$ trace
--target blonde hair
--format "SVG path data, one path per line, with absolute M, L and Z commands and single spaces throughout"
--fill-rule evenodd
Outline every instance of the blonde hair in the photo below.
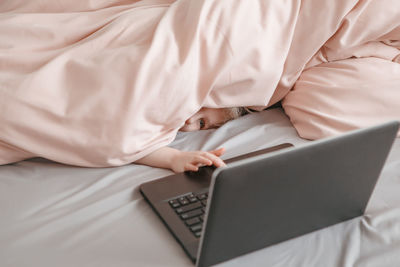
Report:
M 225 123 L 231 120 L 238 118 L 247 114 L 252 113 L 252 111 L 245 107 L 234 107 L 232 108 L 226 108 L 226 117 L 225 121 L 224 121 L 219 125 L 217 126 L 220 126 Z
M 251 112 L 248 108 L 244 107 L 236 107 L 232 108 L 229 108 L 227 111 L 228 114 L 227 114 L 230 119 L 235 119 L 244 115 L 251 113 Z

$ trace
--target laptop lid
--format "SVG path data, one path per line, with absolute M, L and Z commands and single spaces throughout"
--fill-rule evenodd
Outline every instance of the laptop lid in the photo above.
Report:
M 190 193 L 201 193 L 208 192 L 212 174 L 215 168 L 211 167 L 202 167 L 196 172 L 187 172 L 175 174 L 144 183 L 140 187 L 140 191 L 146 200 L 150 205 L 182 247 L 194 263 L 195 263 L 200 239 L 194 236 L 193 232 L 188 228 L 184 221 L 179 218 L 180 214 L 177 214 L 171 207 L 169 201 L 178 197 L 187 195 Z M 227 164 L 247 158 L 268 153 L 293 146 L 292 144 L 286 143 L 255 151 L 249 153 L 225 160 Z
M 336 137 L 312 142 L 297 148 L 283 150 L 242 160 L 223 168 L 219 168 L 213 173 L 204 227 L 197 258 L 197 266 L 209 266 L 267 246 L 271 245 L 362 215 L 365 209 L 398 130 L 399 122 L 391 122 L 379 126 L 358 130 Z

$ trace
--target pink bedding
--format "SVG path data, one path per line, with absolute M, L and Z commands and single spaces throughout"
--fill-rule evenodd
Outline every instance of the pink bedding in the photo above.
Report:
M 388 106 L 381 116 L 376 112 L 377 119 L 400 118 L 400 107 L 395 100 L 400 98 L 399 82 L 400 40 L 400 2 L 396 0 L 367 1 L 347 0 L 330 1 L 308 0 L 268 1 L 264 0 L 244 1 L 216 0 L 203 1 L 181 0 L 108 1 L 2 0 L 0 7 L 0 165 L 38 156 L 65 163 L 82 166 L 112 166 L 130 163 L 171 142 L 184 121 L 203 106 L 210 107 L 252 106 L 267 107 L 288 95 L 283 105 L 296 128 L 302 136 L 315 138 L 357 126 L 354 122 L 345 125 L 329 117 L 331 112 L 335 112 L 340 104 L 329 100 L 325 111 L 320 114 L 311 112 L 307 106 L 310 98 L 326 105 L 311 92 L 325 88 L 326 83 L 335 89 L 346 83 L 346 93 L 360 84 L 351 83 L 353 75 L 375 61 L 364 58 L 379 58 L 380 69 L 393 81 L 380 86 L 381 90 L 390 90 L 388 95 L 382 94 L 373 109 L 382 106 Z M 331 61 L 352 60 L 356 57 L 364 59 L 356 63 L 329 65 Z M 368 81 L 382 78 L 379 73 L 367 70 Z M 366 93 L 376 90 L 376 86 L 365 86 Z M 371 109 L 361 102 L 357 104 L 361 110 Z M 340 95 L 341 91 L 331 91 L 328 96 Z M 365 118 L 361 125 L 376 122 Z M 359 120 L 348 115 L 345 120 Z M 317 79 L 320 72 L 325 79 Z M 320 130 L 328 125 L 329 130 Z M 359 97 L 354 93 L 351 98 Z M 340 83 L 335 84 L 339 76 Z

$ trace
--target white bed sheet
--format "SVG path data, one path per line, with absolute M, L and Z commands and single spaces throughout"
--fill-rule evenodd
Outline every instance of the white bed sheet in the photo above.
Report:
M 92 169 L 67 166 L 40 159 L 36 159 L 0 167 L 0 266 L 189 266 L 193 265 L 175 240 L 141 196 L 137 187 L 144 182 L 171 174 L 171 171 L 132 164 L 115 168 L 98 168 Z M 367 209 L 367 215 L 225 262 L 220 266 L 363 266 L 400 266 L 400 138 L 395 143 Z M 299 145 L 308 141 L 300 139 L 280 108 L 249 115 L 228 123 L 219 129 L 190 133 L 180 133 L 171 146 L 187 149 L 211 149 L 222 146 L 227 149 L 226 158 L 281 143 L 288 142 Z

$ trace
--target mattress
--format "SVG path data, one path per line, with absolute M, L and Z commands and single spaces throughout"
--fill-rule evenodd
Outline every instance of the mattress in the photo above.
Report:
M 37 158 L 0 167 L 0 266 L 194 266 L 185 253 L 140 194 L 138 188 L 141 183 L 172 174 L 172 171 L 133 164 L 120 167 L 106 168 L 83 168 L 64 165 Z M 400 266 L 400 189 L 400 139 L 397 138 L 367 208 L 366 215 L 224 262 L 220 266 L 373 266 Z M 225 159 L 285 142 L 292 142 L 295 146 L 310 142 L 299 137 L 289 120 L 280 108 L 276 108 L 248 115 L 232 121 L 217 129 L 188 133 L 179 133 L 171 147 L 188 150 L 226 148 Z

